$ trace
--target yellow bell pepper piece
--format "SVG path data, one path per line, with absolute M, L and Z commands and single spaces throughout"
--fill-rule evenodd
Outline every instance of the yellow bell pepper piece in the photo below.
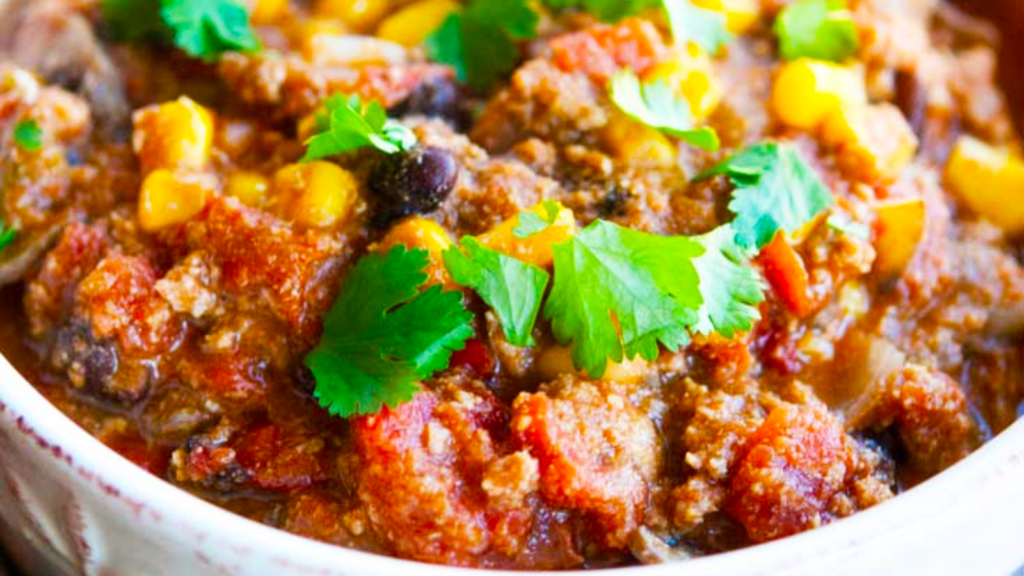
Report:
M 822 129 L 822 142 L 838 150 L 841 165 L 863 182 L 873 182 L 880 179 L 895 180 L 915 156 L 918 146 L 918 140 L 911 127 L 900 110 L 891 104 L 886 104 L 868 106 L 856 105 L 842 107 L 827 118 Z
M 892 276 L 901 273 L 913 257 L 924 234 L 926 222 L 926 206 L 923 200 L 919 198 L 907 200 L 902 199 L 882 202 L 877 208 L 878 219 L 875 225 L 875 240 L 874 245 L 877 255 L 874 267 L 875 273 L 884 276 Z
M 460 4 L 453 0 L 419 0 L 396 12 L 383 21 L 377 31 L 377 37 L 408 47 L 413 47 L 421 45 L 425 38 L 439 27 L 448 16 L 460 9 Z
M 383 253 L 400 244 L 410 248 L 421 248 L 427 250 L 430 255 L 430 264 L 427 269 L 428 279 L 428 284 L 440 284 L 449 289 L 458 288 L 451 279 L 444 264 L 443 257 L 443 252 L 452 247 L 453 243 L 446 230 L 434 221 L 418 216 L 414 216 L 406 219 L 394 226 L 385 236 L 378 245 L 377 250 Z
M 138 205 L 138 217 L 140 226 L 144 231 L 153 232 L 169 226 L 184 223 L 201 213 L 214 194 L 215 182 L 207 175 L 188 172 L 175 172 L 165 169 L 157 169 L 150 173 L 143 182 Z
M 669 167 L 677 163 L 678 149 L 664 134 L 655 129 L 636 122 L 616 109 L 600 133 L 600 140 L 604 147 L 617 162 L 656 167 Z
M 994 147 L 972 137 L 965 136 L 960 138 L 947 164 L 946 177 L 950 189 L 970 209 L 1011 234 L 1024 233 L 1024 161 L 1006 148 Z
M 862 70 L 858 67 L 845 67 L 830 63 L 803 58 L 784 64 L 778 73 L 773 85 L 771 100 L 771 108 L 777 119 L 787 126 L 808 131 L 816 130 L 829 116 L 845 106 L 865 105 L 867 101 L 865 82 Z
M 278 18 L 287 13 L 288 5 L 288 0 L 256 0 L 250 16 L 252 22 L 257 25 L 274 23 Z
M 519 215 L 507 220 L 479 237 L 479 241 L 485 246 L 541 268 L 550 267 L 553 263 L 552 246 L 567 241 L 577 233 L 577 227 L 573 211 L 556 202 L 558 213 L 553 222 L 544 229 L 526 238 L 519 238 L 514 233 L 520 222 Z M 545 203 L 540 203 L 529 210 L 546 220 L 548 216 Z

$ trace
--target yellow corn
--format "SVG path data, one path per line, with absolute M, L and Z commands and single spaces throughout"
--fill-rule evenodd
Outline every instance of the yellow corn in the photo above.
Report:
M 671 59 L 655 67 L 646 73 L 644 79 L 646 83 L 661 80 L 666 82 L 675 89 L 676 94 L 688 102 L 694 117 L 698 122 L 706 119 L 722 101 L 724 93 L 714 72 L 711 59 L 694 45 L 689 45 L 684 52 L 679 52 Z
M 918 141 L 911 127 L 899 109 L 889 103 L 869 106 L 859 105 L 845 106 L 834 112 L 826 120 L 822 129 L 822 142 L 839 150 L 840 164 L 863 182 L 873 182 L 879 179 L 895 180 L 913 158 L 917 151 Z
M 147 173 L 158 168 L 175 169 L 180 167 L 197 170 L 201 169 L 210 161 L 214 132 L 213 117 L 210 112 L 187 97 L 182 97 L 175 101 L 148 107 L 137 112 L 134 118 L 133 145 L 142 165 L 143 171 Z
M 448 16 L 460 9 L 459 3 L 453 0 L 419 0 L 394 13 L 383 21 L 377 31 L 377 37 L 409 47 L 417 46 L 423 43 L 424 39 L 441 25 Z
M 877 256 L 874 266 L 875 273 L 885 276 L 891 276 L 902 272 L 914 255 L 925 231 L 926 217 L 926 207 L 923 199 L 913 199 L 909 200 L 896 200 L 883 202 L 877 208 L 878 219 L 875 226 L 875 248 Z
M 760 16 L 760 0 L 693 0 L 693 4 L 699 7 L 723 13 L 726 17 L 728 30 L 735 34 L 741 34 L 748 31 L 757 23 Z
M 960 138 L 948 162 L 946 169 L 946 177 L 950 190 L 973 211 L 1004 229 L 1007 233 L 1014 234 L 1024 232 L 1024 161 L 1006 148 L 994 147 L 974 138 L 965 136 Z
M 303 23 L 299 30 L 299 43 L 302 49 L 302 53 L 308 58 L 313 51 L 318 36 L 325 35 L 342 35 L 347 32 L 344 26 L 339 20 L 324 18 L 313 18 Z
M 808 131 L 817 129 L 828 117 L 842 107 L 867 104 L 867 96 L 863 73 L 859 67 L 845 67 L 825 62 L 808 59 L 799 59 L 783 65 L 774 82 L 770 106 L 778 119 L 787 126 Z
M 564 374 L 577 374 L 585 378 L 590 378 L 584 371 L 577 371 L 573 363 L 571 351 L 568 347 L 556 346 L 549 346 L 541 351 L 536 360 L 535 369 L 539 378 L 545 381 L 553 380 Z M 650 370 L 650 363 L 638 356 L 632 359 L 625 359 L 621 362 L 609 362 L 605 372 L 601 378 L 602 382 L 635 383 L 642 381 Z
M 430 255 L 430 264 L 427 269 L 428 279 L 428 284 L 441 284 L 452 290 L 456 287 L 447 272 L 443 259 L 443 253 L 454 245 L 447 231 L 436 222 L 419 216 L 415 216 L 406 219 L 394 226 L 379 243 L 378 248 L 379 252 L 386 252 L 397 245 L 403 245 L 409 248 L 421 248 L 427 250 Z
M 479 237 L 480 242 L 490 248 L 542 268 L 550 267 L 553 263 L 552 246 L 570 239 L 578 232 L 573 211 L 556 202 L 558 213 L 553 223 L 542 230 L 526 238 L 518 238 L 514 232 L 519 225 L 520 220 L 518 215 L 506 221 Z M 546 220 L 548 216 L 543 202 L 530 210 Z
M 619 162 L 656 167 L 669 167 L 677 162 L 677 148 L 666 136 L 657 130 L 634 121 L 619 111 L 615 111 L 599 135 L 604 148 Z
M 319 0 L 314 7 L 314 14 L 319 17 L 326 18 L 335 18 L 339 19 L 356 32 L 364 33 L 373 29 L 387 14 L 395 4 L 395 0 Z
M 334 164 L 324 161 L 316 161 L 302 164 L 294 164 L 280 169 L 274 176 L 275 191 L 282 193 L 286 196 L 284 203 L 288 216 L 298 223 L 312 227 L 326 228 L 345 223 L 352 214 L 358 195 L 359 183 L 352 173 Z
M 269 188 L 269 181 L 257 172 L 235 172 L 229 176 L 226 183 L 226 191 L 228 195 L 238 198 L 245 205 L 254 207 L 262 205 L 266 199 Z
M 173 172 L 167 169 L 157 169 L 150 173 L 143 182 L 138 207 L 138 217 L 141 228 L 146 231 L 152 232 L 172 225 L 184 223 L 200 213 L 214 193 L 215 182 L 207 175 L 183 171 Z
M 286 13 L 288 8 L 288 0 L 255 0 L 251 13 L 251 21 L 255 24 L 269 24 L 273 23 L 280 17 Z

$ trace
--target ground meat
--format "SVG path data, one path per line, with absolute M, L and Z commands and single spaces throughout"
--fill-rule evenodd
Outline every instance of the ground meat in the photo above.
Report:
M 536 467 L 521 455 L 501 456 L 501 438 L 496 434 L 508 416 L 492 396 L 462 391 L 420 393 L 412 402 L 354 421 L 354 434 L 358 459 L 358 494 L 367 509 L 371 525 L 401 557 L 455 564 L 475 563 L 490 556 L 510 558 L 525 548 L 533 513 L 529 495 L 535 485 Z
M 739 460 L 730 482 L 726 510 L 744 525 L 752 541 L 761 542 L 800 532 L 830 521 L 829 503 L 846 485 L 851 476 L 853 457 L 852 449 L 839 422 L 824 410 L 802 407 L 780 407 L 773 410 L 746 443 L 745 453 Z
M 545 392 L 521 395 L 515 402 L 512 429 L 518 442 L 540 461 L 541 493 L 551 505 L 580 511 L 595 520 L 595 538 L 611 548 L 624 548 L 629 537 L 644 521 L 644 509 L 650 493 L 650 486 L 662 463 L 660 440 L 652 422 L 619 394 L 601 389 L 599 385 L 566 377 L 547 388 Z

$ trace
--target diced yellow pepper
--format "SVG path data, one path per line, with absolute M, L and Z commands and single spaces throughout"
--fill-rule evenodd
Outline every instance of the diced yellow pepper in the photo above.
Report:
M 211 113 L 187 97 L 182 97 L 175 101 L 145 108 L 135 113 L 133 141 L 135 151 L 139 158 L 145 173 L 160 168 L 172 169 L 181 168 L 201 170 L 211 159 L 214 132 L 214 121 Z
M 441 25 L 448 16 L 460 9 L 459 3 L 453 0 L 418 0 L 387 17 L 381 24 L 377 31 L 377 37 L 408 47 L 415 47 L 423 43 L 424 39 Z
M 387 14 L 395 4 L 395 0 L 319 0 L 314 7 L 314 14 L 319 17 L 328 18 L 338 18 L 356 32 L 365 33 L 374 28 Z
M 359 183 L 352 173 L 332 163 L 324 161 L 316 161 L 307 163 L 289 165 L 279 170 L 274 176 L 275 191 L 286 194 L 284 202 L 288 216 L 298 223 L 311 227 L 328 228 L 345 223 L 352 214 L 359 191 Z
M 760 6 L 760 0 L 693 0 L 693 4 L 699 7 L 723 13 L 726 17 L 728 30 L 735 34 L 742 34 L 750 30 L 759 20 L 761 11 Z
M 577 233 L 577 227 L 573 211 L 556 202 L 558 212 L 554 222 L 542 230 L 526 238 L 518 238 L 514 232 L 520 222 L 519 215 L 507 220 L 479 237 L 479 241 L 485 246 L 541 268 L 550 267 L 553 263 L 553 245 L 567 241 Z M 548 218 L 545 203 L 540 203 L 530 210 L 545 220 Z
M 688 102 L 695 120 L 699 122 L 705 120 L 723 100 L 724 92 L 715 74 L 711 59 L 696 46 L 691 44 L 683 51 L 678 52 L 673 58 L 652 68 L 644 76 L 644 82 L 664 81 L 673 87 L 677 95 Z
M 452 247 L 453 243 L 446 230 L 434 221 L 418 216 L 414 216 L 406 219 L 394 226 L 385 236 L 378 245 L 377 250 L 383 253 L 400 244 L 410 248 L 421 248 L 427 250 L 430 255 L 430 264 L 427 269 L 428 277 L 428 284 L 439 284 L 453 290 L 456 286 L 448 274 L 443 259 L 443 252 Z
M 639 123 L 616 110 L 612 114 L 609 121 L 599 135 L 604 148 L 619 162 L 652 167 L 670 167 L 677 163 L 678 150 L 666 136 L 657 130 Z
M 1012 154 L 1009 149 L 994 147 L 972 137 L 965 136 L 960 138 L 947 164 L 946 177 L 951 191 L 973 211 L 992 222 L 1011 234 L 1024 233 L 1024 160 Z
M 875 225 L 875 240 L 874 245 L 877 255 L 874 267 L 875 273 L 884 276 L 892 276 L 902 272 L 914 255 L 924 234 L 926 222 L 926 206 L 923 200 L 919 198 L 907 200 L 903 199 L 883 202 L 877 208 L 878 219 Z
M 911 127 L 900 110 L 891 104 L 886 103 L 878 105 L 854 105 L 841 107 L 827 118 L 822 129 L 822 142 L 831 147 L 838 149 L 841 166 L 863 182 L 873 182 L 879 179 L 895 180 L 913 159 L 918 147 L 918 140 Z
M 802 58 L 783 65 L 774 82 L 771 98 L 771 108 L 778 120 L 790 127 L 809 131 L 817 129 L 829 116 L 844 106 L 866 105 L 867 101 L 866 86 L 862 70 L 858 67 L 846 67 L 825 62 Z
M 286 13 L 288 8 L 288 0 L 255 0 L 250 17 L 252 22 L 257 25 L 274 23 L 280 17 Z
M 167 169 L 157 169 L 150 173 L 143 182 L 138 205 L 138 217 L 141 228 L 146 231 L 153 232 L 169 226 L 186 222 L 202 212 L 208 202 L 213 196 L 215 183 L 208 175 L 183 171 L 173 172 Z
M 243 171 L 232 173 L 227 179 L 226 186 L 226 191 L 228 195 L 238 198 L 243 204 L 253 207 L 261 206 L 265 201 L 270 187 L 267 178 L 258 173 Z
M 536 360 L 535 369 L 539 378 L 545 381 L 553 380 L 564 374 L 577 374 L 585 378 L 590 378 L 584 371 L 579 371 L 575 369 L 570 348 L 561 346 L 549 346 L 541 351 Z M 625 359 L 621 362 L 609 361 L 605 372 L 599 380 L 607 382 L 630 383 L 638 383 L 644 379 L 651 368 L 650 363 L 639 356 L 632 359 Z

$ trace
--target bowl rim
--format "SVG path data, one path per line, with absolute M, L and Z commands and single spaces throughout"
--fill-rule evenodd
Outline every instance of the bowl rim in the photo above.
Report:
M 162 519 L 175 520 L 175 528 L 192 527 L 199 538 L 208 544 L 217 540 L 231 541 L 233 550 L 271 550 L 264 554 L 289 567 L 314 570 L 321 574 L 364 574 L 378 576 L 407 576 L 413 568 L 421 576 L 467 576 L 478 573 L 499 576 L 522 576 L 522 572 L 474 569 L 424 563 L 356 550 L 303 537 L 251 520 L 210 503 L 142 469 L 93 437 L 49 401 L 0 353 L 0 427 L 11 427 L 26 435 L 72 473 L 99 484 L 108 495 L 124 499 Z M 956 487 L 971 479 L 988 478 L 989 482 L 1024 474 L 1024 419 L 1020 420 L 957 464 L 898 497 L 822 527 L 772 542 L 686 561 L 688 575 L 734 574 L 738 568 L 783 566 L 814 557 L 862 548 L 912 523 L 912 511 L 935 511 L 935 504 L 954 500 L 965 506 L 983 495 L 983 489 L 957 493 Z M 580 576 L 649 576 L 674 574 L 680 563 L 596 570 L 537 572 L 533 574 Z M 344 566 L 344 572 L 334 572 L 335 566 Z

